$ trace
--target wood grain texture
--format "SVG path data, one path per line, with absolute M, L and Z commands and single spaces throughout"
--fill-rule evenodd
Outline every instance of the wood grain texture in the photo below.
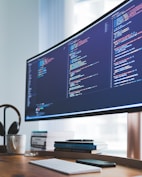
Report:
M 0 153 L 0 177 L 63 177 L 67 176 L 74 177 L 74 175 L 67 175 L 50 170 L 37 166 L 28 163 L 30 162 L 28 161 L 40 159 L 51 158 L 51 156 L 31 157 L 27 157 L 20 155 L 10 155 L 12 156 L 6 155 L 1 155 Z M 101 173 L 93 173 L 85 174 L 75 175 L 75 177 L 117 177 L 131 177 L 135 176 L 142 175 L 142 169 L 140 169 L 132 168 L 120 165 L 115 166 L 117 167 L 105 168 L 103 168 Z M 74 161 L 73 159 L 69 159 L 67 160 Z

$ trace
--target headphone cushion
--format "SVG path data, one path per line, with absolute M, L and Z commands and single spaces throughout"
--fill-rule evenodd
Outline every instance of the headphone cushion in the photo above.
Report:
M 13 122 L 9 128 L 8 133 L 9 134 L 17 134 L 19 130 L 20 127 L 18 122 Z
M 0 121 L 0 136 L 5 136 L 5 132 L 4 127 Z

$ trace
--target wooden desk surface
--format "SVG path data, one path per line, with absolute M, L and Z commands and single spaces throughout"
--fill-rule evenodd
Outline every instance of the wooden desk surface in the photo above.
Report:
M 42 157 L 26 157 L 22 155 L 0 155 L 0 177 L 63 177 L 67 176 L 74 177 L 132 177 L 142 175 L 142 169 L 131 168 L 118 165 L 115 167 L 107 168 L 103 168 L 101 173 L 92 173 L 76 175 L 67 175 L 50 170 L 37 166 L 30 164 L 29 163 L 30 160 L 34 160 L 48 158 L 52 158 L 50 157 Z

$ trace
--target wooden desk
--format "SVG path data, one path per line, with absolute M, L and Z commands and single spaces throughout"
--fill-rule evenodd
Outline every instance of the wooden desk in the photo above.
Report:
M 67 176 L 74 177 L 132 177 L 142 175 L 142 165 L 141 168 L 136 168 L 128 167 L 117 164 L 117 166 L 115 167 L 107 168 L 103 168 L 102 172 L 100 173 L 92 173 L 76 175 L 66 175 L 57 172 L 33 165 L 28 163 L 30 160 L 34 160 L 39 159 L 50 158 L 54 156 L 49 156 L 31 157 L 27 157 L 20 155 L 8 155 L 0 154 L 0 177 L 63 177 Z M 69 159 L 72 161 L 74 161 L 74 159 Z M 62 158 L 65 159 L 65 158 L 66 157 Z M 141 161 L 140 164 L 142 163 Z M 131 167 L 131 162 L 130 165 Z

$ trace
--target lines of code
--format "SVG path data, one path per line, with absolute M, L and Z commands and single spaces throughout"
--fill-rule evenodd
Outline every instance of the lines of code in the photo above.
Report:
M 142 41 L 141 43 L 142 37 L 141 21 L 140 17 L 138 20 L 138 16 L 142 11 L 142 4 L 140 4 L 136 6 L 132 6 L 124 11 L 118 13 L 113 16 L 114 33 L 113 42 L 114 51 L 113 58 L 113 87 L 117 87 L 142 81 L 141 68 L 139 65 L 142 54 Z
M 39 62 L 38 63 L 38 76 L 36 77 L 40 78 L 44 76 L 45 74 L 46 76 L 47 70 L 47 65 L 54 60 L 53 56 L 52 58 L 48 58 L 44 57 L 46 58 L 41 58 Z
M 97 85 L 94 81 L 94 77 L 98 76 L 98 72 L 93 71 L 94 69 L 94 65 L 96 65 L 100 62 L 98 61 L 93 62 L 89 60 L 88 59 L 88 50 L 85 50 L 85 45 L 88 45 L 89 41 L 89 37 L 82 40 L 78 39 L 69 44 L 69 64 L 70 62 L 69 69 L 69 89 L 68 87 L 69 92 L 69 94 L 68 92 L 69 97 L 79 96 L 80 95 L 91 92 L 93 89 L 97 87 Z

